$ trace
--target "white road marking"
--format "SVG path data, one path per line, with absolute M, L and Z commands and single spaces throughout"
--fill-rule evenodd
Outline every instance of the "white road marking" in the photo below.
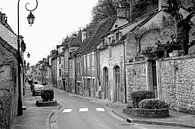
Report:
M 96 111 L 102 112 L 106 110 L 103 108 L 96 108 Z
M 80 107 L 79 112 L 87 112 L 88 110 L 88 108 L 81 108 Z
M 73 110 L 71 109 L 64 109 L 63 112 L 68 113 L 66 112 L 71 112 Z

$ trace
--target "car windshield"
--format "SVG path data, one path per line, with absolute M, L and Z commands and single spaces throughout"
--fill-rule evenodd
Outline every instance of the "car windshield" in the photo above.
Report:
M 40 84 L 36 84 L 34 85 L 36 89 L 44 88 L 44 86 Z

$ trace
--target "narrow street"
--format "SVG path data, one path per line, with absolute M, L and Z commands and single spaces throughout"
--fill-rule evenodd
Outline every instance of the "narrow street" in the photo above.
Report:
M 55 123 L 58 128 L 59 129 L 120 129 L 158 129 L 180 129 L 177 127 L 172 127 L 160 125 L 139 124 L 132 123 L 132 124 L 127 122 L 123 119 L 113 113 L 107 108 L 102 104 L 83 99 L 78 96 L 69 94 L 64 92 L 65 91 L 56 90 L 55 93 L 55 97 L 59 103 L 60 102 L 63 106 L 62 108 L 57 114 L 56 119 L 56 123 Z

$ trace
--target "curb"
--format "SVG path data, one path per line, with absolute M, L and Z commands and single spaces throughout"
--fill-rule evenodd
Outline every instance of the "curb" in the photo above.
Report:
M 59 106 L 54 110 L 56 111 L 51 112 L 47 120 L 48 121 L 47 124 L 48 128 L 49 126 L 49 129 L 54 129 L 52 127 L 52 123 L 57 122 L 54 120 L 52 120 L 55 115 L 63 106 L 59 103 Z M 55 129 L 56 129 L 56 128 L 55 127 Z
M 191 128 L 195 128 L 195 126 L 186 125 L 182 124 L 174 123 L 160 122 L 148 121 L 134 120 L 132 120 L 132 123 L 137 123 L 150 124 L 163 125 L 169 126 L 180 127 Z
M 129 123 L 133 123 L 148 124 L 163 125 L 167 126 L 182 127 L 191 128 L 195 128 L 195 126 L 185 125 L 186 124 L 172 123 L 162 122 L 148 121 L 138 120 L 130 118 L 127 118 L 116 111 L 111 108 L 109 107 L 111 106 L 106 106 L 111 109 L 113 113 L 117 115 L 125 120 Z

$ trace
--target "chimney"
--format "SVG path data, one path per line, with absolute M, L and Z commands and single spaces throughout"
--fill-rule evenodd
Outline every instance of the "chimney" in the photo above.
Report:
M 132 22 L 133 20 L 132 8 L 133 6 L 132 5 L 132 1 L 129 1 L 129 12 L 128 16 L 129 22 Z
M 4 25 L 6 25 L 7 21 L 7 18 L 5 13 L 1 13 L 1 23 Z
M 126 16 L 126 8 L 124 4 L 126 4 L 124 2 L 126 1 L 122 0 L 120 1 L 119 1 L 117 9 L 117 17 L 120 18 L 125 18 Z
M 120 2 L 119 0 L 119 5 L 117 9 L 117 17 L 122 18 L 127 18 L 129 21 L 130 23 L 132 20 L 132 1 L 122 0 Z
M 82 43 L 87 37 L 86 29 L 83 29 L 82 32 Z
M 158 11 L 159 11 L 163 10 L 167 5 L 168 7 L 167 1 L 169 0 L 158 0 Z

